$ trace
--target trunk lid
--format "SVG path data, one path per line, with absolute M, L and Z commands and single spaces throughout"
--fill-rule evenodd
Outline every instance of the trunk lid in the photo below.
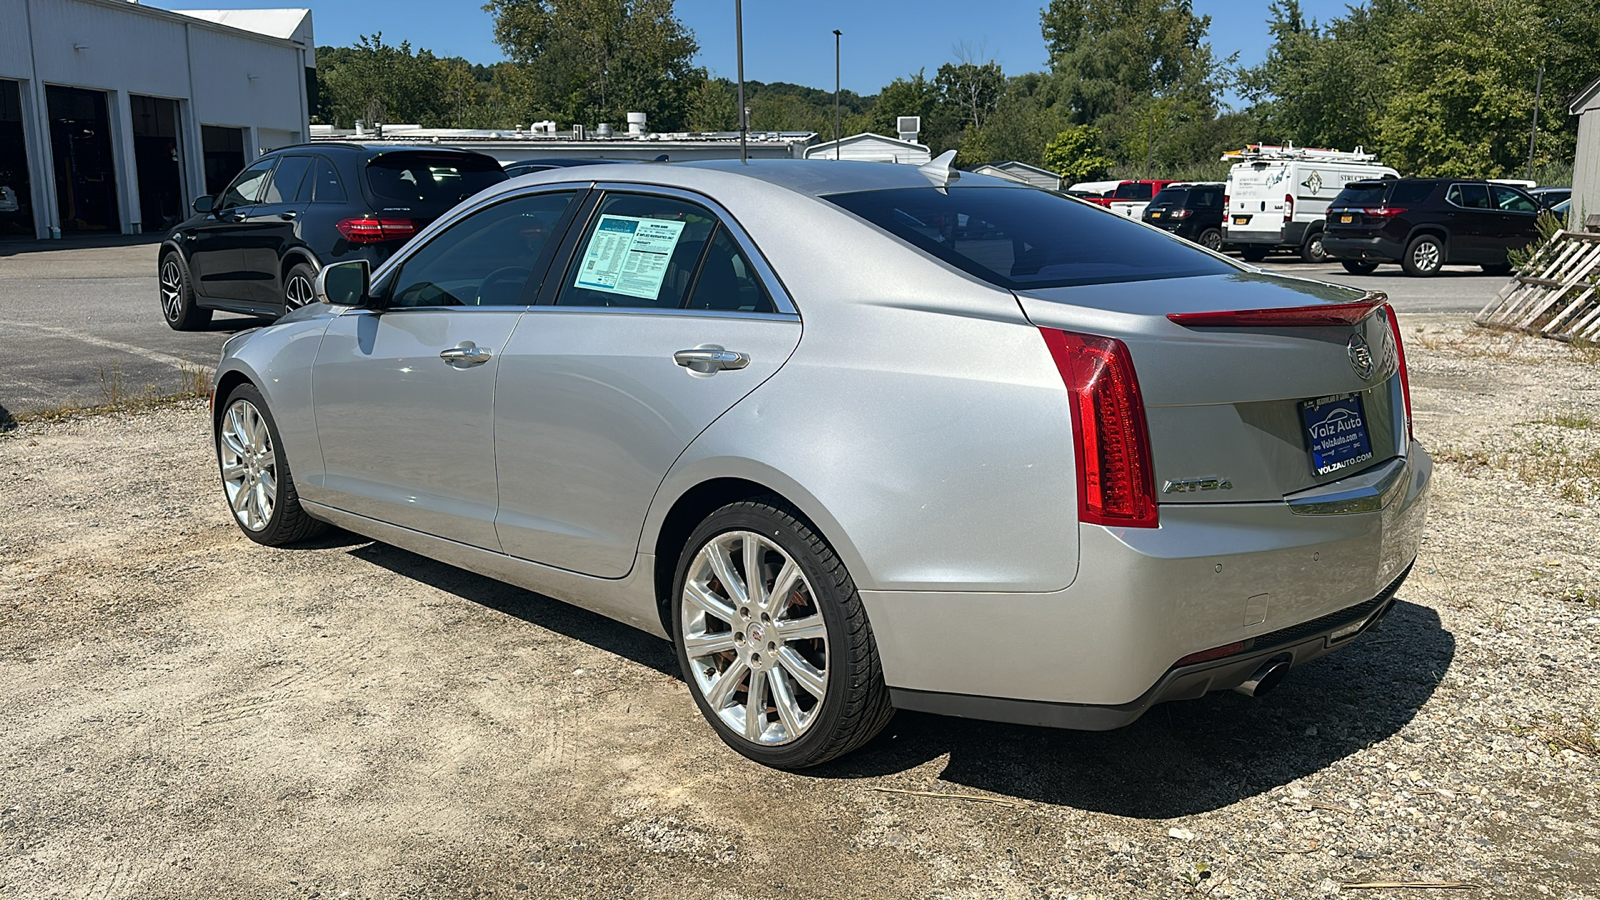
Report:
M 1329 306 L 1361 302 L 1366 295 L 1355 289 L 1271 275 L 1242 272 L 1235 274 L 1021 291 L 1017 295 L 1024 312 L 1036 326 L 1115 337 L 1128 345 L 1144 399 L 1159 503 L 1194 503 L 1281 501 L 1285 496 L 1358 473 L 1404 453 L 1406 424 L 1397 353 L 1385 306 L 1356 324 L 1185 326 L 1170 320 L 1168 314 Z M 1352 343 L 1368 348 L 1371 372 L 1363 378 Z

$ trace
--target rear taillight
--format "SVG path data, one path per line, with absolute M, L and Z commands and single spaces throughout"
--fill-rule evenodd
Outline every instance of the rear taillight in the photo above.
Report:
M 1293 195 L 1286 194 L 1284 202 L 1284 221 L 1288 222 L 1292 220 L 1294 213 L 1294 199 Z
M 1373 208 L 1362 208 L 1361 212 L 1369 216 L 1384 218 L 1394 217 L 1407 211 L 1403 208 L 1379 207 Z
M 1239 327 L 1244 328 L 1289 327 L 1331 325 L 1356 325 L 1387 304 L 1383 294 L 1375 294 L 1359 302 L 1283 308 L 1167 314 L 1170 321 L 1186 327 Z
M 343 219 L 336 224 L 336 228 L 349 242 L 361 244 L 410 239 L 417 231 L 416 223 L 409 219 L 365 217 Z
M 1411 393 L 1409 389 L 1409 377 L 1401 335 L 1396 312 L 1392 306 L 1385 306 L 1385 314 L 1394 340 L 1405 408 L 1408 440 L 1414 440 L 1414 433 L 1412 421 L 1412 406 Z
M 1168 213 L 1171 218 L 1182 219 L 1192 216 L 1193 210 L 1187 209 L 1178 209 L 1176 210 L 1172 210 Z
M 1111 338 L 1040 328 L 1042 334 L 1068 390 L 1076 460 L 1080 522 L 1111 526 L 1154 528 L 1159 524 L 1145 411 L 1131 356 L 1124 342 Z
M 1230 206 L 1231 197 L 1225 194 L 1223 198 L 1223 208 L 1225 212 L 1229 210 Z

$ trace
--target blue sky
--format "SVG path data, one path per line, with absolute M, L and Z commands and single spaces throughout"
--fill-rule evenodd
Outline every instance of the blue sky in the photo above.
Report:
M 1043 0 L 993 0 L 984 4 L 963 0 L 920 0 L 914 4 L 878 0 L 747 0 L 744 5 L 745 75 L 750 80 L 791 82 L 827 89 L 834 83 L 833 29 L 842 30 L 842 86 L 864 94 L 873 93 L 892 80 L 926 67 L 930 75 L 965 45 L 973 55 L 997 60 L 1009 75 L 1045 68 L 1046 58 L 1038 19 Z M 504 59 L 492 36 L 493 19 L 471 0 L 323 0 L 311 4 L 318 45 L 349 45 L 361 35 L 381 31 L 387 43 L 409 40 L 414 47 L 483 64 Z M 1258 62 L 1268 48 L 1267 18 L 1268 0 L 1193 0 L 1196 12 L 1212 16 L 1211 44 L 1220 57 L 1237 51 L 1243 64 Z M 697 63 L 731 80 L 735 75 L 733 0 L 677 0 L 678 18 L 694 32 L 701 48 Z M 297 5 L 292 0 L 193 0 L 182 3 L 193 7 L 254 8 Z M 1301 0 L 1307 15 L 1323 20 L 1345 13 L 1347 0 Z

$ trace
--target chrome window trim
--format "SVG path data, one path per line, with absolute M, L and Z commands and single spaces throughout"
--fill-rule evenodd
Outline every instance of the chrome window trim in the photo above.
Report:
M 1493 201 L 1492 192 L 1488 183 L 1451 183 L 1446 192 L 1445 198 L 1446 203 L 1458 209 L 1473 212 L 1499 212 L 1494 206 L 1484 207 L 1470 207 L 1462 205 L 1451 198 L 1451 194 L 1458 191 L 1462 186 L 1482 186 L 1485 190 L 1486 197 L 1492 205 Z
M 437 237 L 438 233 L 457 222 L 482 210 L 498 204 L 544 193 L 571 191 L 578 194 L 593 188 L 593 182 L 562 182 L 558 183 L 534 185 L 524 189 L 496 193 L 454 208 L 429 225 L 405 244 L 400 251 L 380 265 L 371 275 L 369 294 L 388 287 L 387 281 L 415 254 Z M 393 309 L 433 309 L 462 310 L 470 307 L 441 305 L 424 307 L 396 307 Z M 522 304 L 507 304 L 498 308 L 529 309 L 532 305 Z
M 769 313 L 722 310 L 705 310 L 651 307 L 619 307 L 540 305 L 526 308 L 530 314 L 562 314 L 566 315 L 593 314 L 620 316 L 643 315 L 657 317 L 678 317 L 719 319 L 728 318 L 791 322 L 799 321 L 799 314 L 781 312 Z
M 737 218 L 722 205 L 706 195 L 679 188 L 654 184 L 610 181 L 593 183 L 592 187 L 599 191 L 662 196 L 700 205 L 710 210 L 728 231 L 754 267 L 780 314 L 799 317 L 799 312 L 778 276 Z M 622 311 L 638 312 L 645 308 L 613 308 Z M 733 312 L 737 316 L 770 315 L 766 314 Z M 691 310 L 667 310 L 667 312 L 694 312 Z M 582 224 L 587 228 L 589 220 Z

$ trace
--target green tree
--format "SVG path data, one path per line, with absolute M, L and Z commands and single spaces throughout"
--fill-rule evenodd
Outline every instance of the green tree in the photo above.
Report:
M 1211 17 L 1194 15 L 1190 0 L 1053 0 L 1041 13 L 1041 24 L 1054 72 L 1066 99 L 1082 123 L 1096 124 L 1104 117 L 1121 113 L 1137 100 L 1151 97 L 1180 98 L 1213 112 L 1220 87 L 1220 68 L 1206 40 Z
M 890 136 L 897 135 L 897 118 L 903 116 L 921 116 L 922 142 L 933 148 L 934 142 L 928 139 L 934 132 L 944 135 L 954 131 L 943 120 L 942 96 L 939 86 L 925 77 L 925 70 L 919 70 L 916 74 L 906 78 L 897 78 L 880 91 L 871 111 L 871 131 Z
M 682 131 L 706 73 L 690 65 L 698 47 L 693 35 L 674 15 L 672 0 L 491 0 L 483 8 L 495 16 L 495 38 L 510 59 L 522 65 L 531 104 L 559 121 L 593 125 L 602 122 L 621 123 L 629 111 L 647 112 L 654 131 Z
M 935 83 L 939 90 L 941 102 L 960 115 L 966 126 L 980 131 L 988 117 L 998 106 L 1006 91 L 1006 80 L 1000 66 L 992 60 L 981 65 L 970 62 L 946 63 L 936 73 Z
M 1115 162 L 1100 151 L 1101 134 L 1091 125 L 1074 125 L 1060 132 L 1043 149 L 1043 166 L 1059 174 L 1066 184 L 1103 178 Z
M 443 71 L 432 53 L 424 49 L 414 53 L 408 41 L 397 46 L 385 44 L 380 32 L 370 36 L 362 35 L 355 46 L 346 48 L 318 47 L 319 119 L 341 127 L 351 127 L 358 118 L 368 123 L 399 122 L 433 125 L 442 124 Z

